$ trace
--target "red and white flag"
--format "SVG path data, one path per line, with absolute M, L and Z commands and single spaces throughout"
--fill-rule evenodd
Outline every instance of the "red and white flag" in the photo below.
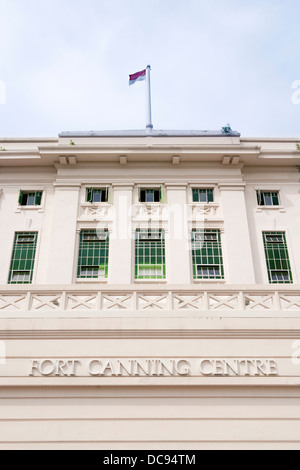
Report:
M 129 75 L 129 85 L 132 85 L 138 81 L 142 81 L 146 79 L 146 69 L 131 75 Z

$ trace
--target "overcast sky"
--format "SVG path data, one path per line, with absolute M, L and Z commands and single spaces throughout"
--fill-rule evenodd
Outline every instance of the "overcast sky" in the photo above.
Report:
M 263 136 L 300 137 L 300 0 L 45 0 L 0 0 L 0 103 L 4 102 L 3 91 L 5 83 L 6 93 L 5 104 L 0 104 L 0 136 L 55 136 L 62 131 L 130 129 L 143 129 L 146 123 L 146 82 L 139 82 L 129 88 L 128 75 L 151 65 L 153 121 L 155 129 L 219 129 L 228 123 L 245 136 Z M 299 92 L 291 86 L 298 80 Z

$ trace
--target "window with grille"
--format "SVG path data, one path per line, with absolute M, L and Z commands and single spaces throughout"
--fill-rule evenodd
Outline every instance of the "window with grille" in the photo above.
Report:
M 19 205 L 22 206 L 39 206 L 41 205 L 42 195 L 42 191 L 24 191 L 20 190 L 19 197 Z
M 212 189 L 202 189 L 198 188 L 200 189 L 193 189 L 192 192 L 193 198 L 193 202 L 207 203 L 214 202 L 214 190 Z
M 136 279 L 166 279 L 165 252 L 165 239 L 163 230 L 155 229 L 153 230 L 136 230 L 135 255 L 135 275 Z
M 77 278 L 82 279 L 106 279 L 108 276 L 109 248 L 109 232 L 105 230 L 101 231 L 93 230 L 82 230 L 80 234 L 78 265 Z
M 108 188 L 87 188 L 86 193 L 86 202 L 95 203 L 104 203 L 108 202 L 108 192 L 109 192 Z
M 193 278 L 195 279 L 224 279 L 224 274 L 222 250 L 221 241 L 220 230 L 210 230 L 193 230 L 191 235 L 192 241 Z
M 159 203 L 161 200 L 161 189 L 153 189 L 149 188 L 151 189 L 140 189 L 139 192 L 139 201 L 143 203 Z
M 257 191 L 257 195 L 258 205 L 261 206 L 279 206 L 279 193 L 278 191 L 274 192 L 261 191 Z
M 19 232 L 15 234 L 13 250 L 8 283 L 11 284 L 30 284 L 32 281 L 34 267 L 38 233 L 36 232 Z
M 285 232 L 263 232 L 263 237 L 266 260 L 268 273 L 269 282 L 272 284 L 289 284 L 293 283 L 291 268 Z

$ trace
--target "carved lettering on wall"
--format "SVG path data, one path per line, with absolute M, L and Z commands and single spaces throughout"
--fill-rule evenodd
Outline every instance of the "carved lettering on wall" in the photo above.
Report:
M 270 376 L 279 376 L 278 366 L 275 360 L 249 359 L 178 359 L 109 359 L 78 360 L 74 359 L 70 360 L 60 359 L 31 360 L 29 376 L 58 377 L 72 377 L 81 376 L 104 377 L 165 377 L 176 376 L 180 377 L 193 376 L 200 376 L 209 377 L 216 376 L 220 377 L 241 376 L 249 377 Z

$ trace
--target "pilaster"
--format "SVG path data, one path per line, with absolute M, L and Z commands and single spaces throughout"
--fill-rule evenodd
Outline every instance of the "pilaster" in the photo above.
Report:
M 255 284 L 255 276 L 252 253 L 247 214 L 245 199 L 245 183 L 240 182 L 234 183 L 221 183 L 219 186 L 221 193 L 222 206 L 224 218 L 224 230 L 225 228 L 224 239 L 225 245 L 223 248 L 225 251 L 225 260 L 227 257 L 227 274 L 228 276 L 227 283 L 232 284 Z
M 73 283 L 73 267 L 76 260 L 75 252 L 76 240 L 76 231 L 78 210 L 80 183 L 64 183 L 55 183 L 54 207 L 52 233 L 51 236 L 47 278 L 49 284 L 65 285 Z

